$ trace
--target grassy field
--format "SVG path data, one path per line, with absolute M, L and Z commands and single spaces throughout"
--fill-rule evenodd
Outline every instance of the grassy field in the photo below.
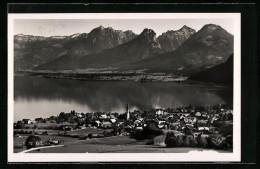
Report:
M 94 134 L 101 134 L 105 131 L 109 131 L 109 132 L 113 130 L 111 129 L 103 129 L 95 128 L 97 129 L 93 128 L 88 128 L 84 129 L 81 129 L 69 131 L 66 131 L 66 135 L 76 136 L 74 135 L 82 136 L 86 136 L 91 133 Z M 14 129 L 14 131 L 22 131 L 20 130 L 27 131 L 33 131 L 38 133 L 41 134 L 45 131 L 47 131 L 49 135 L 57 135 L 58 133 L 63 134 L 64 134 L 65 131 L 63 130 L 58 130 L 42 129 Z
M 39 136 L 43 142 L 47 141 L 49 138 L 54 139 L 62 140 L 62 143 L 63 141 L 65 145 L 69 145 L 70 143 L 79 141 L 79 137 L 86 136 L 91 133 L 94 134 L 101 134 L 105 131 L 111 131 L 111 129 L 107 129 L 107 130 L 102 129 L 86 128 L 87 129 L 68 131 L 66 131 L 66 136 L 58 136 L 57 133 L 64 134 L 64 131 L 60 130 L 53 130 L 35 129 L 23 129 L 25 131 L 34 131 L 40 134 L 45 131 L 47 131 L 49 135 L 39 135 Z M 25 143 L 26 139 L 29 135 L 30 134 L 21 134 L 20 133 L 21 137 L 14 137 L 14 152 L 20 152 L 26 150 L 26 147 L 21 145 L 24 143 Z M 17 129 L 14 131 L 20 131 L 21 129 Z
M 21 129 L 24 131 L 29 131 L 27 132 L 32 131 L 33 133 L 33 131 L 38 133 L 41 134 L 45 131 L 49 132 L 48 133 L 48 134 L 53 135 L 57 135 L 59 133 L 64 133 L 64 131 L 60 130 L 55 130 L 41 129 Z M 22 130 L 20 129 L 14 129 L 14 131 L 18 131 L 18 132 Z
M 94 134 L 101 134 L 105 131 L 112 131 L 112 129 L 105 129 L 107 130 L 98 128 L 95 129 L 93 128 L 87 128 L 85 129 L 78 130 L 68 131 L 66 133 L 67 135 L 71 135 L 71 136 L 75 135 L 84 136 L 89 136 L 87 135 L 91 133 Z
M 38 128 L 51 127 L 56 127 L 57 126 L 58 127 L 63 125 L 67 125 L 74 126 L 78 124 L 76 123 L 72 123 L 74 124 L 68 123 L 58 123 L 60 124 L 56 123 L 33 123 L 31 124 L 25 124 L 25 128 L 28 127 L 28 128 L 32 128 L 36 125 Z
M 42 149 L 39 151 L 32 151 L 28 153 L 87 153 L 85 152 L 92 153 L 187 153 L 191 151 L 212 151 L 222 153 L 231 153 L 230 151 L 220 150 L 216 150 L 201 148 L 189 148 L 184 147 L 176 148 L 167 148 L 164 146 L 146 145 L 147 140 L 139 141 L 132 139 L 128 136 L 117 136 L 113 137 L 101 138 L 86 140 L 82 140 L 68 144 L 64 147 L 58 147 L 54 148 Z
M 65 147 L 56 147 L 41 149 L 38 151 L 35 150 L 28 153 L 87 153 L 85 152 L 92 153 L 186 153 L 192 151 L 211 151 L 224 153 L 231 152 L 226 150 L 220 150 L 201 148 L 180 147 L 166 148 L 164 141 L 167 132 L 172 130 L 165 130 L 163 134 L 154 138 L 154 145 L 147 145 L 148 140 L 138 140 L 134 139 L 129 136 L 118 136 L 98 138 L 86 139 L 80 140 L 81 136 L 86 136 L 91 133 L 94 134 L 101 134 L 106 130 L 102 129 L 98 129 L 88 128 L 87 129 L 68 131 L 66 132 L 66 136 L 48 135 L 39 135 L 39 136 L 43 142 L 47 141 L 49 138 L 54 139 L 61 140 Z M 26 139 L 30 135 L 22 135 L 22 137 L 14 137 L 14 152 L 20 152 L 25 150 L 26 148 L 21 146 Z M 181 134 L 175 130 L 176 134 Z
M 65 145 L 70 144 L 79 140 L 78 138 L 68 137 L 59 136 L 49 135 L 41 135 L 39 136 L 43 142 L 47 141 L 49 138 L 54 139 L 61 140 Z M 26 150 L 26 147 L 21 145 L 24 143 L 25 143 L 26 140 L 29 135 L 23 135 L 20 137 L 14 137 L 14 153 L 20 152 Z

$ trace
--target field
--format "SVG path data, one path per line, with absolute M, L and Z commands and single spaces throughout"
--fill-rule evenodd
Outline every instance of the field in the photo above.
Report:
M 222 153 L 230 153 L 230 151 L 222 150 L 216 150 L 201 148 L 186 148 L 182 147 L 178 148 L 166 148 L 165 146 L 161 145 L 158 146 L 154 145 L 146 145 L 147 141 L 147 140 L 138 141 L 129 137 L 130 136 L 115 136 L 113 137 L 99 138 L 83 140 L 75 140 L 65 141 L 65 146 L 63 147 L 49 148 L 31 151 L 28 153 L 87 153 L 85 152 L 92 153 L 186 153 L 192 151 L 210 151 Z
M 47 141 L 49 138 L 54 139 L 61 140 L 65 144 L 69 144 L 73 142 L 75 142 L 79 140 L 78 138 L 68 137 L 61 136 L 49 135 L 41 135 L 40 137 L 43 142 Z M 29 135 L 23 135 L 20 137 L 15 137 L 14 140 L 14 153 L 20 152 L 26 150 L 26 147 L 21 145 L 24 143 L 25 143 L 26 140 Z
M 91 133 L 94 134 L 101 134 L 105 131 L 112 131 L 112 129 L 108 129 L 104 130 L 106 129 L 94 128 L 85 128 L 87 129 L 75 130 L 66 132 L 67 135 L 76 136 L 89 136 L 87 135 Z
M 87 135 L 91 133 L 94 134 L 101 134 L 105 131 L 111 131 L 111 129 L 106 129 L 108 130 L 101 129 L 87 128 L 85 129 L 69 131 L 66 131 L 66 136 L 60 136 L 56 135 L 59 133 L 62 134 L 65 132 L 61 130 L 52 130 L 34 129 L 22 129 L 25 131 L 33 131 L 41 134 L 42 132 L 47 131 L 49 135 L 39 135 L 39 136 L 43 142 L 47 141 L 49 138 L 54 139 L 60 140 L 66 145 L 70 144 L 72 142 L 76 142 L 80 140 L 78 139 L 84 136 L 89 136 Z M 20 152 L 26 150 L 25 146 L 22 146 L 23 143 L 25 143 L 26 139 L 29 135 L 30 134 L 21 134 L 21 137 L 14 137 L 14 152 Z M 14 130 L 16 131 L 20 131 L 20 129 L 18 130 Z

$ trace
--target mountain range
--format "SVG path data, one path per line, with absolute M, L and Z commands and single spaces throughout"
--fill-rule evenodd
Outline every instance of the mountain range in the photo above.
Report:
M 219 26 L 211 24 L 209 24 L 202 27 L 202 29 L 195 33 L 174 51 L 162 54 L 156 57 L 151 58 L 143 60 L 138 63 L 131 64 L 125 69 L 146 69 L 151 72 L 164 72 L 168 73 L 173 72 L 183 74 L 192 74 L 200 71 L 205 68 L 211 67 L 225 62 L 228 58 L 233 52 L 233 36 L 225 30 Z
M 14 49 L 15 69 L 31 69 L 37 66 L 42 64 L 47 63 L 60 57 L 66 55 L 70 55 L 71 57 L 87 55 L 91 53 L 96 53 L 104 49 L 112 48 L 135 38 L 137 35 L 130 31 L 125 31 L 115 30 L 110 27 L 106 28 L 99 26 L 91 31 L 90 33 L 75 34 L 70 36 L 54 36 L 48 37 L 25 35 L 20 34 L 14 36 Z
M 233 52 L 233 36 L 221 27 L 213 24 L 204 25 L 197 33 L 195 30 L 184 25 L 180 30 L 170 30 L 157 37 L 155 32 L 151 29 L 145 28 L 139 36 L 130 31 L 124 31 L 115 30 L 111 27 L 105 28 L 101 26 L 94 29 L 90 33 L 76 34 L 69 36 L 61 36 L 47 37 L 24 35 L 14 35 L 14 47 L 15 69 L 60 70 L 94 68 L 103 68 L 108 67 L 115 68 L 119 70 L 136 70 L 143 69 L 147 72 L 158 72 L 188 74 L 193 74 L 202 70 L 225 62 Z

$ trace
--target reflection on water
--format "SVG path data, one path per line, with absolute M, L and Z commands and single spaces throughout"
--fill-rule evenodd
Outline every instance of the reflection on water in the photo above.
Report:
M 144 83 L 136 82 L 112 81 L 86 81 L 59 79 L 49 79 L 33 77 L 14 77 L 14 98 L 15 102 L 14 107 L 15 114 L 14 117 L 16 121 L 25 118 L 48 117 L 52 115 L 56 115 L 62 112 L 70 112 L 70 110 L 75 110 L 78 112 L 91 112 L 102 111 L 123 113 L 125 109 L 125 105 L 128 103 L 131 109 L 140 109 L 142 110 L 152 108 L 165 108 L 191 104 L 196 105 L 232 104 L 232 90 L 227 88 L 200 84 L 196 83 L 191 84 L 187 83 L 161 82 Z

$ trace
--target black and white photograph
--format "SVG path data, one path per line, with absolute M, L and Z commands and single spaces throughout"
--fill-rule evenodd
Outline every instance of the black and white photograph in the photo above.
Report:
M 240 161 L 241 151 L 240 120 L 241 122 L 240 97 L 241 82 L 240 53 L 240 13 L 98 13 L 77 14 L 8 14 L 8 159 L 12 162 L 43 162 L 140 161 Z

